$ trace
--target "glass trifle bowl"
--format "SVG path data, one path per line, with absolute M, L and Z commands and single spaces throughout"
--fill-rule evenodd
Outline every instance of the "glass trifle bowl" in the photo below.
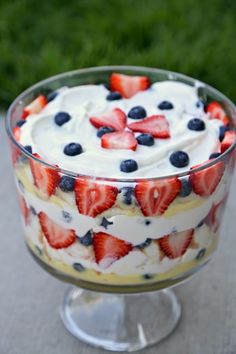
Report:
M 114 351 L 133 351 L 158 342 L 172 332 L 181 317 L 181 306 L 171 287 L 177 285 L 201 269 L 211 258 L 217 248 L 220 226 L 235 165 L 235 134 L 236 114 L 234 105 L 228 98 L 213 88 L 187 76 L 158 69 L 126 66 L 111 66 L 85 69 L 61 74 L 40 82 L 18 96 L 9 109 L 6 120 L 6 128 L 11 149 L 13 167 L 19 199 L 26 245 L 35 260 L 48 272 L 60 280 L 73 284 L 72 288 L 68 291 L 61 309 L 61 317 L 66 327 L 73 335 L 90 344 Z

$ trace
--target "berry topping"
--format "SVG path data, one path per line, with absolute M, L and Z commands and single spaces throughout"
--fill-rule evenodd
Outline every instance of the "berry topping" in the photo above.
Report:
M 185 231 L 170 234 L 163 237 L 158 240 L 158 243 L 161 249 L 168 258 L 172 259 L 180 257 L 184 255 L 188 248 L 193 238 L 194 229 L 190 229 Z
M 101 145 L 103 148 L 110 149 L 123 149 L 136 150 L 137 144 L 137 139 L 136 141 L 134 134 L 131 132 L 123 131 L 121 132 L 116 132 L 105 134 L 102 136 L 101 141 Z
M 72 217 L 70 213 L 64 210 L 62 210 L 62 215 L 64 219 L 67 223 L 70 223 L 72 221 Z
M 159 109 L 162 110 L 170 110 L 174 108 L 173 104 L 171 102 L 167 101 L 162 101 L 158 106 Z
M 24 145 L 24 149 L 30 153 L 32 154 L 32 147 L 30 145 L 26 145 L 25 147 Z
M 108 134 L 109 133 L 114 132 L 114 129 L 110 127 L 104 127 L 106 126 L 99 128 L 97 132 L 97 137 L 101 138 L 104 134 Z
M 36 161 L 32 159 L 30 159 L 30 166 L 34 181 L 34 185 L 39 188 L 39 190 L 46 194 L 48 197 L 52 195 L 55 191 L 60 179 L 60 176 L 58 172 L 50 168 L 43 165 L 39 162 Z M 32 154 L 36 157 L 39 158 L 41 157 L 37 154 Z
M 108 101 L 119 100 L 122 98 L 121 94 L 118 92 L 117 92 L 113 91 L 115 92 L 110 92 L 107 96 L 106 98 Z
M 144 241 L 144 242 L 140 244 L 135 246 L 135 248 L 141 249 L 141 250 L 146 247 L 150 245 L 152 241 L 152 239 L 148 238 Z
M 70 143 L 65 146 L 63 152 L 64 150 L 65 155 L 71 156 L 75 156 L 81 154 L 83 151 L 82 147 L 79 143 L 75 143 L 73 142 L 71 143 Z
M 182 179 L 181 180 L 181 189 L 179 193 L 179 196 L 182 197 L 186 197 L 190 195 L 192 191 L 192 185 L 189 179 L 184 178 Z
M 75 180 L 74 178 L 67 176 L 62 176 L 60 180 L 59 186 L 62 191 L 65 192 L 72 192 L 74 190 Z
M 138 165 L 136 161 L 132 159 L 127 159 L 129 160 L 125 160 L 121 162 L 120 166 L 120 170 L 123 172 L 128 173 L 136 171 L 138 169 Z
M 145 133 L 138 135 L 136 139 L 137 139 L 138 144 L 147 146 L 151 146 L 154 145 L 154 139 L 152 135 L 150 134 L 144 134 Z
M 221 144 L 221 153 L 223 153 L 234 143 L 235 143 L 236 138 L 236 134 L 235 131 L 226 131 L 225 134 L 224 138 Z
M 94 116 L 89 118 L 91 123 L 95 128 L 108 127 L 112 128 L 117 131 L 121 131 L 125 129 L 127 120 L 126 115 L 121 109 L 117 108 L 116 108 L 111 111 L 105 114 L 103 114 L 99 116 Z
M 83 245 L 85 246 L 89 246 L 92 245 L 92 238 L 93 234 L 91 230 L 89 230 L 85 235 L 79 238 L 79 242 Z
M 179 168 L 186 167 L 189 163 L 189 158 L 188 154 L 183 151 L 175 151 L 177 152 L 173 152 L 170 156 L 169 159 L 172 165 Z
M 230 130 L 230 127 L 228 126 L 220 126 L 219 129 L 219 141 L 222 142 L 225 136 L 225 132 Z
M 147 133 L 151 134 L 154 138 L 161 138 L 165 139 L 170 137 L 169 128 L 169 124 L 165 116 L 159 115 L 154 115 L 144 119 L 141 121 L 128 124 L 128 128 L 133 131 L 136 132 Z
M 131 244 L 120 239 L 107 233 L 100 232 L 98 233 L 94 233 L 93 241 L 93 245 L 95 256 L 96 261 L 103 269 L 107 268 L 113 263 L 117 260 L 127 255 L 132 249 L 133 248 Z
M 24 219 L 26 225 L 27 223 L 28 225 L 30 215 L 30 211 L 23 196 L 21 195 L 19 195 L 19 206 L 20 204 L 21 213 Z
M 150 85 L 150 81 L 148 77 L 144 76 L 131 76 L 117 73 L 113 73 L 110 78 L 110 84 L 112 91 L 118 91 L 123 97 L 128 98 L 129 98 L 136 94 L 137 92 L 146 90 Z
M 197 261 L 198 260 L 202 259 L 205 255 L 206 253 L 206 249 L 204 248 L 202 248 L 198 253 L 196 257 Z
M 47 105 L 47 100 L 45 96 L 41 95 L 40 95 L 28 105 L 23 109 L 22 118 L 25 119 L 28 115 L 32 114 L 36 114 L 40 112 L 43 108 L 43 107 Z
M 25 122 L 26 124 L 26 121 L 22 119 L 23 120 L 19 120 L 16 124 L 17 127 L 21 127 Z
M 136 185 L 135 190 L 135 195 L 144 216 L 153 216 L 162 215 L 179 193 L 181 187 L 181 183 L 176 177 L 171 179 L 166 179 L 155 181 L 146 181 L 140 182 Z
M 114 222 L 110 221 L 104 217 L 103 216 L 102 221 L 100 225 L 104 227 L 106 229 L 109 227 L 107 226 L 114 224 L 112 223 Z
M 123 203 L 127 205 L 131 205 L 132 203 L 132 198 L 134 194 L 134 190 L 133 187 L 125 187 L 121 188 L 121 191 L 123 195 Z
M 114 205 L 118 192 L 117 188 L 109 185 L 105 185 L 92 182 L 86 179 L 77 179 L 75 183 L 75 192 L 77 208 L 81 214 L 88 215 L 92 217 L 96 217 L 97 215 L 110 208 Z
M 192 173 L 189 178 L 192 184 L 194 192 L 199 195 L 202 196 L 208 196 L 212 194 L 216 188 L 220 181 L 223 175 L 224 171 L 225 168 L 223 162 L 219 162 L 211 166 L 197 172 Z M 198 165 L 194 166 L 190 169 L 193 169 L 199 167 L 204 164 L 202 164 Z M 204 165 L 205 163 L 209 161 L 205 161 Z
M 214 152 L 216 153 L 212 153 L 209 157 L 209 159 L 213 159 L 218 157 L 222 154 L 219 152 Z
M 57 91 L 54 91 L 50 92 L 47 96 L 47 102 L 51 102 L 52 101 L 58 96 L 59 92 Z
M 132 108 L 128 113 L 128 117 L 134 119 L 141 119 L 146 117 L 147 115 L 146 110 L 141 106 L 136 106 Z
M 70 120 L 71 118 L 70 114 L 66 112 L 58 112 L 54 117 L 54 119 L 55 123 L 59 126 L 61 126 Z
M 194 118 L 194 119 L 189 120 L 188 125 L 187 124 L 188 129 L 195 131 L 201 131 L 205 130 L 205 122 L 202 120 L 198 118 Z
M 226 125 L 230 123 L 230 121 L 226 114 L 226 113 L 223 108 L 218 102 L 214 101 L 212 101 L 207 107 L 207 113 L 211 114 L 210 115 L 210 119 L 218 119 L 222 121 L 224 125 Z
M 17 126 L 13 128 L 13 134 L 16 141 L 19 142 L 20 140 L 21 131 L 20 127 Z
M 81 272 L 85 271 L 85 267 L 80 263 L 75 263 L 74 262 L 73 267 L 76 271 Z
M 200 100 L 196 102 L 196 107 L 199 108 L 204 108 L 205 105 L 203 101 L 201 100 Z
M 70 229 L 66 229 L 63 227 L 57 224 L 44 213 L 44 212 L 40 212 L 38 215 L 40 224 L 42 229 L 42 231 L 51 247 L 57 249 L 66 248 L 73 244 L 74 243 L 76 239 L 76 235 L 74 230 Z

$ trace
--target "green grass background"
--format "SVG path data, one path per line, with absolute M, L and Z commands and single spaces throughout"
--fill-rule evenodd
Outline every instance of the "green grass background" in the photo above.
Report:
M 234 100 L 236 96 L 236 0 L 161 0 L 43 0 L 39 1 L 27 0 L 0 0 L 0 107 L 6 107 L 18 93 L 37 81 L 57 73 L 78 68 L 109 64 L 126 64 L 150 66 L 179 71 L 205 81 L 223 91 Z

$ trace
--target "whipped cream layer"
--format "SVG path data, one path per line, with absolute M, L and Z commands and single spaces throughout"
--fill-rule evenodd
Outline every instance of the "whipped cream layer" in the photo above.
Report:
M 219 127 L 223 123 L 216 119 L 209 119 L 209 115 L 204 112 L 204 108 L 197 95 L 197 87 L 192 87 L 182 83 L 171 81 L 166 81 L 153 84 L 148 90 L 140 92 L 129 99 L 123 99 L 112 101 L 106 99 L 109 92 L 103 85 L 86 85 L 70 88 L 61 88 L 57 97 L 52 101 L 38 114 L 29 115 L 26 122 L 21 128 L 20 144 L 24 145 L 30 145 L 34 153 L 39 154 L 42 159 L 51 164 L 57 165 L 61 168 L 77 173 L 103 177 L 129 178 L 138 177 L 156 177 L 185 171 L 190 169 L 190 167 L 208 160 L 211 153 L 219 150 Z M 142 105 L 147 112 L 147 116 L 156 115 L 164 115 L 169 123 L 171 137 L 167 139 L 156 139 L 153 146 L 138 145 L 136 151 L 107 149 L 101 147 L 100 139 L 97 135 L 97 129 L 89 122 L 89 117 L 104 114 L 115 108 L 121 108 L 127 115 L 131 108 Z M 178 168 L 172 165 L 169 160 L 170 154 L 180 149 L 189 155 L 189 165 L 183 168 Z M 72 142 L 81 144 L 84 152 L 76 156 L 66 156 L 63 151 L 65 146 Z M 138 170 L 128 173 L 120 172 L 120 162 L 129 159 L 134 159 L 138 164 Z M 205 129 L 201 131 L 195 131 L 188 129 L 187 124 L 192 118 L 201 118 L 205 123 Z M 56 125 L 54 121 L 55 114 L 62 111 L 70 113 L 72 119 L 61 126 Z M 168 110 L 159 110 L 158 105 L 163 101 L 170 101 L 175 108 Z M 142 120 L 127 118 L 127 124 Z M 141 133 L 135 133 L 136 137 Z

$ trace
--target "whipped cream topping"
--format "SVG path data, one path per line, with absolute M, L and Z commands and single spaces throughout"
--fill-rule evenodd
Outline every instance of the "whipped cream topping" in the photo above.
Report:
M 219 126 L 223 124 L 217 119 L 210 119 L 199 99 L 197 93 L 197 88 L 181 83 L 173 81 L 166 81 L 153 84 L 148 90 L 140 92 L 129 99 L 123 99 L 112 101 L 106 99 L 109 92 L 103 85 L 86 85 L 70 88 L 61 88 L 57 97 L 52 101 L 38 114 L 33 114 L 27 117 L 27 121 L 21 128 L 20 144 L 25 145 L 31 145 L 34 153 L 38 153 L 42 159 L 51 164 L 56 165 L 72 172 L 95 176 L 121 178 L 148 177 L 157 177 L 169 174 L 182 172 L 190 169 L 190 167 L 208 160 L 211 153 L 219 151 Z M 100 139 L 97 135 L 97 129 L 89 122 L 89 117 L 103 114 L 115 108 L 121 108 L 127 115 L 131 108 L 142 105 L 147 112 L 147 116 L 159 114 L 165 116 L 169 123 L 171 137 L 167 139 L 156 139 L 153 146 L 138 145 L 136 151 L 107 149 L 101 147 Z M 169 160 L 170 154 L 180 149 L 189 155 L 189 166 L 178 168 L 172 165 Z M 82 145 L 83 153 L 76 156 L 67 156 L 63 151 L 65 146 L 73 141 Z M 120 162 L 129 159 L 134 159 L 138 165 L 138 170 L 128 173 L 120 171 Z M 188 129 L 187 124 L 192 118 L 201 118 L 205 123 L 205 129 L 201 131 L 195 131 Z M 62 111 L 69 113 L 72 118 L 66 123 L 61 126 L 56 125 L 54 121 L 55 114 Z M 174 107 L 169 110 L 159 110 L 158 105 L 163 101 L 170 101 Z M 142 120 L 127 118 L 127 124 Z M 135 133 L 136 137 L 141 133 Z

